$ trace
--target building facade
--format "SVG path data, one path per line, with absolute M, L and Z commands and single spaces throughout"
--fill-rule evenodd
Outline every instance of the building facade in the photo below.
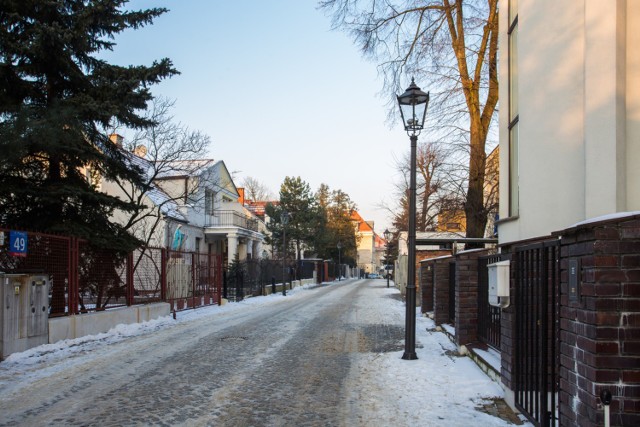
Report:
M 500 2 L 500 179 L 499 260 L 509 261 L 509 304 L 501 309 L 501 378 L 509 402 L 537 425 L 640 425 L 640 181 L 640 59 L 640 2 L 628 0 L 599 1 L 512 0 Z

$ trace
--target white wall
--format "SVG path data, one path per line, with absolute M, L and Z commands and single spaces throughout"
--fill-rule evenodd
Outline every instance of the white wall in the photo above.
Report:
M 519 216 L 511 220 L 504 221 L 508 216 L 508 114 L 507 1 L 500 2 L 501 30 L 500 96 L 503 107 L 500 116 L 501 169 L 500 174 L 500 241 L 506 242 L 544 236 L 582 220 L 610 213 L 640 209 L 639 167 L 628 167 L 639 164 L 638 80 L 640 71 L 638 65 L 639 37 L 626 31 L 633 24 L 637 28 L 639 2 L 587 0 L 583 1 L 520 0 L 518 17 L 519 93 Z

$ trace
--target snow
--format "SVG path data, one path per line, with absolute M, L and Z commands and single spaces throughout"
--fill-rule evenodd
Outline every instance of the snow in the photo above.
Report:
M 489 364 L 490 364 L 492 368 L 498 372 L 500 372 L 501 367 L 500 354 L 492 349 L 485 350 L 481 349 L 475 349 L 474 351 L 481 357 Z
M 583 221 L 573 224 L 567 228 L 573 228 L 585 225 L 607 221 L 640 215 L 640 211 L 631 211 L 629 212 L 621 212 L 609 214 L 587 219 Z
M 436 425 L 465 426 L 469 425 L 506 426 L 511 424 L 497 417 L 478 411 L 479 407 L 505 395 L 501 386 L 485 375 L 470 358 L 458 355 L 456 347 L 443 332 L 437 332 L 433 320 L 416 315 L 416 346 L 417 360 L 402 360 L 403 351 L 356 353 L 352 354 L 352 366 L 347 383 L 351 395 L 349 400 L 358 410 L 360 425 L 379 426 L 409 426 Z M 67 360 L 78 354 L 86 355 L 100 354 L 99 350 L 110 344 L 175 327 L 182 323 L 203 319 L 212 320 L 236 311 L 254 309 L 264 305 L 303 298 L 313 286 L 307 285 L 289 291 L 285 297 L 280 294 L 250 298 L 240 302 L 202 308 L 177 313 L 177 319 L 168 316 L 139 324 L 120 325 L 105 333 L 40 346 L 24 352 L 13 354 L 0 363 L 0 388 L 11 388 L 11 382 L 18 378 L 22 381 L 37 381 L 65 368 Z M 354 312 L 358 324 L 386 324 L 404 326 L 405 305 L 398 297 L 399 292 L 395 287 L 386 288 L 371 280 L 372 284 L 367 290 L 364 303 L 360 302 Z M 482 354 L 485 359 L 497 358 L 495 354 Z

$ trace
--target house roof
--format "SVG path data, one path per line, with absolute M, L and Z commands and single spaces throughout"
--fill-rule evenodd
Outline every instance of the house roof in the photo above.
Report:
M 364 221 L 357 211 L 353 210 L 351 213 L 351 219 L 358 222 L 358 232 L 371 232 L 375 234 L 375 232 L 373 228 L 368 222 Z
M 166 179 L 190 176 L 198 176 L 208 168 L 220 162 L 221 161 L 216 162 L 212 159 L 196 159 L 192 160 L 182 160 L 170 161 L 160 160 L 155 163 L 166 165 L 168 170 L 161 170 L 156 177 L 159 179 Z
M 265 215 L 266 206 L 267 204 L 278 205 L 280 201 L 257 201 L 245 200 L 246 208 L 253 212 L 256 215 L 262 217 Z
M 184 222 L 188 222 L 187 218 L 179 209 L 177 203 L 173 200 L 163 191 L 159 188 L 154 186 L 154 187 L 147 191 L 146 196 L 157 206 L 158 206 L 162 214 L 170 218 L 180 221 Z

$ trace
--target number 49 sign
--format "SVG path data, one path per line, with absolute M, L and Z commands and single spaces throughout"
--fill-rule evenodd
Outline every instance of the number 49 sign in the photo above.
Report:
M 26 232 L 10 231 L 9 246 L 9 255 L 15 256 L 26 257 L 27 255 L 28 237 Z

